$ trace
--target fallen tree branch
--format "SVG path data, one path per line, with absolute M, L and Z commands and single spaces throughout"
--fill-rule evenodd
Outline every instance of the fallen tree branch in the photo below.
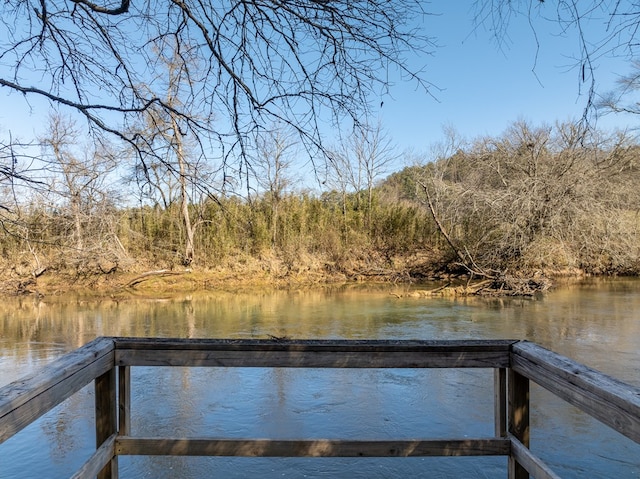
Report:
M 451 248 L 466 267 L 466 258 L 462 253 L 457 247 L 439 220 L 434 208 L 429 190 L 427 186 L 423 183 L 419 182 L 423 189 L 426 195 L 427 199 L 428 206 L 432 217 L 438 229 L 445 239 Z M 467 266 L 467 269 L 471 270 Z
M 473 257 L 465 247 L 463 252 L 454 242 L 440 221 L 434 207 L 430 193 L 427 185 L 419 181 L 419 182 L 425 193 L 429 210 L 436 226 L 460 261 L 460 263 L 455 263 L 466 269 L 470 273 L 471 279 L 474 275 L 493 279 L 497 277 L 496 276 L 486 272 L 485 270 L 477 265 Z
M 129 288 L 141 283 L 153 277 L 161 277 L 185 274 L 190 271 L 174 271 L 166 269 L 158 270 L 151 271 L 144 273 L 129 281 L 125 286 L 125 287 Z

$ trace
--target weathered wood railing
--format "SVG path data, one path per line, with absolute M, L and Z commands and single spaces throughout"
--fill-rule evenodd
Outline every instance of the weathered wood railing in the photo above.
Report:
M 458 341 L 222 340 L 196 340 L 129 338 L 98 338 L 85 346 L 60 358 L 34 374 L 0 389 L 0 444 L 91 382 L 95 381 L 96 451 L 73 477 L 117 478 L 119 455 L 263 456 L 349 457 L 432 456 L 509 456 L 508 477 L 513 478 L 557 478 L 550 468 L 529 450 L 529 381 L 533 381 L 633 440 L 640 443 L 640 390 L 529 342 L 508 340 Z M 131 437 L 130 432 L 130 370 L 132 366 L 347 368 L 491 368 L 495 370 L 495 436 L 489 438 L 394 440 L 276 440 L 201 438 L 167 438 Z

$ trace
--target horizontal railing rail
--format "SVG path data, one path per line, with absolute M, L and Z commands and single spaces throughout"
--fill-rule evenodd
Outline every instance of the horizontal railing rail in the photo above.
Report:
M 261 367 L 338 368 L 505 368 L 509 366 L 511 346 L 515 341 L 510 340 L 466 341 L 404 341 L 372 340 L 366 341 L 334 340 L 193 340 L 126 338 L 114 338 L 116 345 L 116 365 L 121 366 Z
M 0 443 L 11 437 L 32 422 L 93 381 L 95 389 L 96 450 L 72 478 L 118 478 L 118 455 L 238 456 L 257 457 L 359 457 L 452 456 L 505 456 L 509 458 L 508 477 L 515 478 L 553 479 L 559 477 L 529 449 L 529 397 L 530 381 L 536 383 L 635 441 L 640 443 L 640 389 L 629 385 L 527 341 L 505 340 L 435 341 L 379 340 L 235 340 L 131 338 L 100 338 L 56 360 L 38 372 L 0 389 Z M 494 369 L 495 436 L 491 437 L 451 439 L 370 440 L 314 439 L 289 440 L 211 437 L 131 437 L 131 368 L 137 366 L 335 368 L 484 368 Z
M 585 412 L 624 435 L 640 443 L 640 389 L 546 349 L 534 343 L 523 341 L 513 344 L 511 359 L 511 368 L 515 371 L 548 390 L 562 399 Z
M 114 357 L 115 341 L 111 338 L 99 338 L 61 357 L 34 373 L 12 383 L 0 389 L 0 444 L 46 413 L 103 374 L 113 369 L 115 361 Z

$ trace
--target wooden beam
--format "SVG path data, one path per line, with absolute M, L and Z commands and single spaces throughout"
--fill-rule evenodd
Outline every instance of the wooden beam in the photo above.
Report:
M 530 342 L 522 342 L 513 345 L 512 366 L 514 370 L 547 389 L 554 394 L 640 444 L 640 388 L 625 383 Z
M 530 450 L 514 437 L 510 435 L 511 443 L 511 454 L 520 465 L 525 468 L 528 473 L 536 479 L 562 479 L 558 475 L 553 472 L 540 458 L 532 454 Z
M 510 451 L 510 442 L 508 438 L 432 440 L 331 440 L 324 439 L 308 440 L 231 439 L 201 438 L 161 438 L 117 437 L 115 447 L 117 455 L 161 455 L 184 456 L 231 456 L 254 457 L 396 457 L 419 456 L 483 456 L 508 455 Z
M 507 433 L 507 395 L 506 372 L 506 368 L 498 368 L 494 370 L 494 411 L 495 435 L 498 437 L 506 437 Z
M 96 438 L 96 448 L 99 449 L 112 435 L 117 433 L 116 391 L 116 372 L 114 366 L 110 370 L 95 379 L 95 416 Z M 110 460 L 97 476 L 100 479 L 118 479 L 117 457 L 113 454 Z
M 99 376 L 113 367 L 114 361 L 114 341 L 108 338 L 99 338 L 82 347 L 61 357 L 34 373 L 24 378 L 9 384 L 0 389 L 0 444 L 6 440 L 75 393 Z
M 129 366 L 120 366 L 118 369 L 118 433 L 125 436 L 130 434 L 131 399 L 131 372 Z
M 95 478 L 99 473 L 112 459 L 115 454 L 115 446 L 116 434 L 113 434 L 105 441 L 74 475 L 72 475 L 70 479 L 84 479 Z
M 116 355 L 116 365 L 149 366 L 263 367 L 320 368 L 483 368 L 506 367 L 508 360 L 508 354 L 500 352 L 389 352 L 311 351 L 307 352 L 297 351 L 234 351 L 134 350 L 117 350 Z
M 358 351 L 418 351 L 510 351 L 511 346 L 519 340 L 341 340 L 337 339 L 311 340 L 279 339 L 190 339 L 168 338 L 113 337 L 117 349 L 201 350 L 286 350 L 309 351 L 335 350 Z
M 360 341 L 328 340 L 179 340 L 172 339 L 160 340 L 141 338 L 132 339 L 116 338 L 116 364 L 123 366 L 197 366 L 220 367 L 307 367 L 332 368 L 508 368 L 510 346 L 515 342 L 510 340 L 486 341 Z
M 520 374 L 512 369 L 510 369 L 508 379 L 508 431 L 514 437 L 528 449 L 530 440 L 530 396 L 529 379 Z M 508 462 L 508 475 L 509 479 L 528 479 L 529 475 L 527 471 L 517 459 L 516 455 L 510 454 Z

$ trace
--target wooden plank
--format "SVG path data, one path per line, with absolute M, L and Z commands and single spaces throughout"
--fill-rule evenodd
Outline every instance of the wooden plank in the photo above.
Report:
M 201 438 L 182 439 L 178 438 L 137 438 L 120 436 L 116 440 L 115 450 L 117 455 L 162 455 L 185 456 L 231 456 L 254 457 L 396 457 L 419 456 L 485 456 L 508 455 L 510 451 L 510 442 L 508 438 L 432 440 L 331 440 L 324 439 L 306 440 L 231 439 Z
M 512 346 L 518 340 L 332 340 L 254 339 L 190 339 L 168 338 L 135 338 L 113 337 L 117 349 L 197 350 L 234 351 L 260 350 L 267 351 L 351 351 L 355 352 L 378 351 L 451 351 L 455 352 L 464 351 L 510 351 Z
M 411 351 L 399 352 L 305 351 L 255 351 L 251 350 L 223 351 L 172 350 L 116 350 L 116 364 L 120 366 L 150 366 L 261 367 L 324 368 L 491 368 L 508 366 L 509 357 L 508 353 L 491 351 L 487 352 L 415 352 Z
M 109 338 L 98 338 L 89 343 L 58 358 L 32 374 L 11 383 L 0 389 L 0 417 L 36 396 L 49 389 L 54 385 L 90 364 L 100 357 L 114 350 L 115 342 Z
M 506 368 L 498 368 L 494 370 L 494 411 L 495 435 L 498 437 L 506 437 L 507 433 L 507 396 L 506 373 Z
M 529 404 L 530 400 L 530 396 L 529 379 L 520 374 L 512 369 L 510 369 L 508 379 L 508 432 L 526 447 L 529 447 L 530 437 L 530 408 Z M 509 479 L 528 479 L 529 475 L 527 471 L 514 455 L 510 455 L 508 462 L 508 475 Z
M 640 443 L 640 388 L 628 384 L 529 342 L 523 342 L 514 345 L 512 357 L 512 368 L 547 389 L 557 396 L 577 407 L 636 442 Z
M 433 341 L 399 340 L 263 340 L 196 339 L 116 338 L 116 360 L 118 365 L 180 366 L 265 367 L 370 367 L 374 368 L 391 367 L 477 367 L 488 368 L 509 366 L 509 352 L 514 340 L 483 340 Z
M 112 459 L 115 453 L 115 446 L 116 434 L 112 434 L 95 452 L 76 473 L 71 476 L 71 479 L 84 479 L 95 478 L 99 473 Z
M 114 366 L 110 370 L 95 379 L 95 413 L 96 445 L 97 449 L 114 434 L 116 434 L 117 421 L 116 404 L 116 375 Z M 118 475 L 117 458 L 115 454 L 98 475 L 98 479 L 117 479 Z
M 114 342 L 107 338 L 99 338 L 78 349 L 59 358 L 33 374 L 7 385 L 0 390 L 0 444 L 6 440 L 75 393 L 99 376 L 113 367 L 114 361 Z
M 511 443 L 511 454 L 518 463 L 522 465 L 534 479 L 560 479 L 560 477 L 551 470 L 548 465 L 535 455 L 516 438 L 510 435 Z
M 130 435 L 131 404 L 131 372 L 129 366 L 119 366 L 118 370 L 118 432 L 122 435 Z

